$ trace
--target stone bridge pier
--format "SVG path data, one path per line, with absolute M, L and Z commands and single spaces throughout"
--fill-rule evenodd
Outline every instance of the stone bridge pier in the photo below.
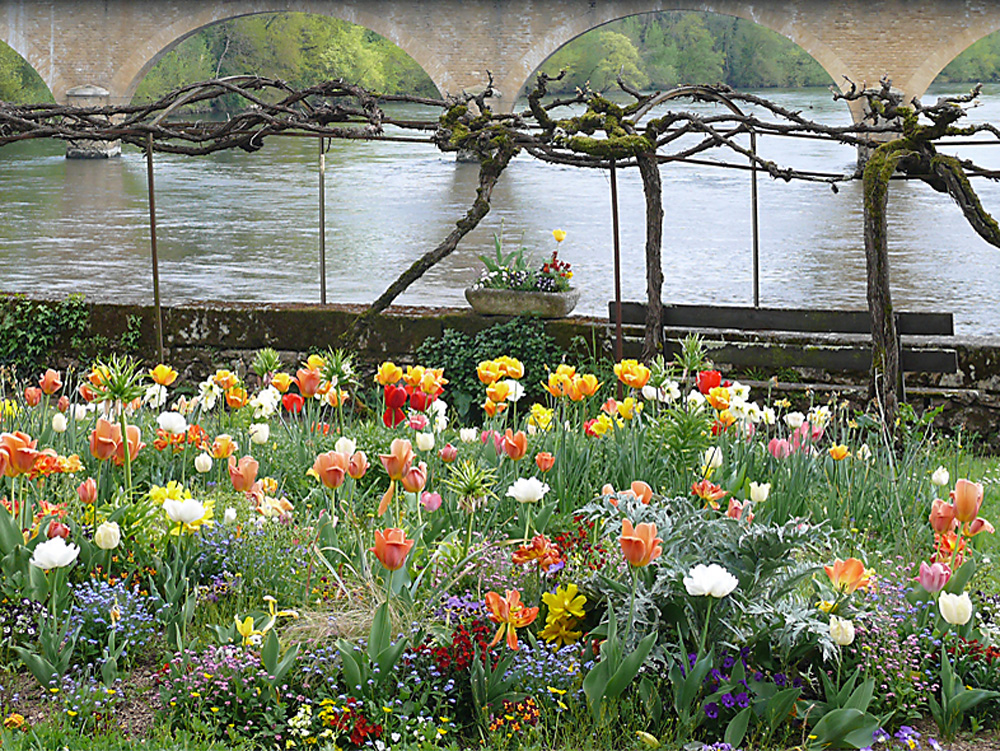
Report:
M 81 90 L 112 103 L 129 102 L 141 80 L 157 61 L 181 41 L 210 24 L 254 13 L 301 12 L 331 16 L 365 26 L 397 44 L 425 69 L 442 94 L 481 90 L 490 70 L 499 94 L 497 109 L 510 111 L 540 65 L 559 48 L 585 32 L 626 16 L 667 10 L 708 11 L 747 19 L 784 35 L 814 57 L 840 86 L 847 87 L 845 77 L 874 86 L 885 74 L 908 96 L 921 96 L 940 71 L 970 44 L 1000 28 L 1000 0 L 602 0 L 272 0 L 0 0 L 0 38 L 34 66 L 59 102 L 70 102 Z M 862 113 L 856 107 L 851 111 L 856 120 Z

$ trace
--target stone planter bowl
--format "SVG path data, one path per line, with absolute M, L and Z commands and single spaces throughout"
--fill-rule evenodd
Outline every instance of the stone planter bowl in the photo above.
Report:
M 520 291 L 485 288 L 481 289 L 465 288 L 465 297 L 475 312 L 481 315 L 532 316 L 543 318 L 565 318 L 575 307 L 580 297 L 580 290 L 574 289 L 563 292 Z

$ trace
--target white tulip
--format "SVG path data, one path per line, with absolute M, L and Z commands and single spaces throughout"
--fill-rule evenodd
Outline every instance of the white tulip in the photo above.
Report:
M 722 464 L 723 460 L 721 448 L 717 446 L 705 449 L 703 457 L 703 464 L 706 468 L 711 469 L 719 468 Z
M 212 458 L 207 452 L 203 452 L 194 459 L 194 464 L 196 471 L 203 474 L 208 472 L 212 469 L 213 462 Z
M 508 386 L 507 402 L 517 402 L 524 395 L 525 389 L 517 380 L 509 379 L 503 382 Z
M 259 445 L 267 444 L 270 436 L 270 428 L 268 423 L 254 423 L 249 426 L 248 431 L 251 443 Z
M 178 500 L 167 498 L 163 504 L 163 508 L 169 519 L 173 522 L 178 523 L 191 524 L 201 519 L 205 516 L 205 510 L 203 505 L 198 501 L 192 498 L 182 500 Z
M 831 615 L 829 627 L 830 635 L 834 642 L 841 646 L 847 646 L 854 642 L 855 636 L 855 627 L 852 621 L 848 619 L 841 618 L 835 615 Z
M 800 412 L 790 412 L 783 417 L 784 421 L 790 429 L 794 430 L 800 427 L 805 420 L 805 415 Z
M 750 500 L 757 504 L 762 503 L 768 499 L 771 486 L 770 483 L 762 483 L 750 482 Z
M 419 451 L 424 451 L 424 452 L 433 450 L 435 443 L 435 437 L 433 433 L 427 432 L 417 432 L 415 437 L 416 446 Z
M 447 412 L 448 406 L 446 402 L 439 398 L 433 401 L 427 410 L 433 417 L 433 431 L 439 433 L 446 429 L 448 424 Z
M 68 422 L 66 416 L 60 412 L 56 412 L 52 418 L 52 428 L 55 433 L 64 433 L 68 428 Z
M 345 436 L 343 436 L 338 439 L 334 445 L 334 450 L 339 453 L 350 455 L 352 455 L 357 451 L 357 446 L 355 441 Z
M 459 432 L 460 441 L 467 444 L 473 443 L 479 439 L 479 432 L 477 428 L 461 428 Z
M 88 405 L 80 404 L 76 404 L 74 408 L 73 416 L 75 421 L 82 421 L 86 419 L 88 415 Z
M 185 433 L 188 427 L 185 417 L 178 412 L 172 411 L 164 411 L 157 418 L 157 422 L 160 428 L 168 433 L 175 435 L 179 435 Z
M 689 595 L 696 596 L 711 596 L 720 599 L 730 594 L 738 585 L 738 579 L 724 568 L 716 564 L 707 565 L 699 564 L 689 571 L 688 575 L 682 579 Z
M 957 595 L 946 592 L 941 592 L 938 603 L 939 611 L 944 620 L 953 625 L 965 625 L 971 619 L 972 613 L 972 603 L 968 593 L 964 591 L 961 595 Z
M 30 563 L 38 568 L 45 570 L 66 567 L 72 565 L 78 557 L 80 550 L 79 546 L 67 544 L 63 538 L 57 536 L 38 545 L 34 550 Z
M 931 477 L 931 481 L 933 485 L 941 487 L 945 486 L 949 484 L 950 476 L 948 471 L 944 466 L 939 466 L 933 473 Z
M 121 538 L 121 534 L 119 526 L 116 522 L 104 522 L 96 530 L 94 536 L 94 541 L 97 546 L 104 550 L 110 550 L 118 547 Z
M 223 518 L 223 523 L 227 525 L 235 522 L 237 518 L 237 513 L 235 508 L 231 507 L 227 507 L 224 513 Z
M 513 485 L 508 488 L 506 496 L 511 497 L 521 503 L 532 503 L 540 501 L 550 489 L 548 485 L 536 478 L 518 478 Z

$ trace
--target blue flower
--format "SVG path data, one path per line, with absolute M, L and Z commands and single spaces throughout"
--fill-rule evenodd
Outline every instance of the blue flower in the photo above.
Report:
M 713 719 L 718 718 L 719 714 L 719 708 L 717 702 L 710 702 L 704 706 L 704 710 L 707 717 Z

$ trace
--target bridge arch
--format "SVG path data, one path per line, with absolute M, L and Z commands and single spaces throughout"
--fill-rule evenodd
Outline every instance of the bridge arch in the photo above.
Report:
M 612 2 L 590 3 L 587 12 L 562 19 L 537 34 L 534 46 L 511 64 L 509 74 L 498 84 L 503 96 L 509 99 L 508 108 L 532 83 L 532 77 L 545 61 L 566 44 L 587 32 L 611 22 L 632 16 L 657 12 L 672 11 L 709 12 L 743 19 L 758 24 L 783 36 L 795 43 L 815 59 L 838 84 L 843 85 L 843 76 L 851 70 L 834 49 L 798 22 L 795 14 L 789 14 L 784 8 L 763 4 L 759 5 L 731 0 L 710 0 L 706 2 L 694 2 L 690 0 L 613 0 Z M 712 83 L 691 81 L 686 83 Z
M 377 8 L 369 10 L 361 4 L 323 0 L 304 0 L 300 2 L 233 2 L 200 4 L 195 12 L 176 18 L 159 28 L 149 37 L 134 45 L 115 70 L 109 89 L 114 97 L 129 102 L 143 78 L 161 58 L 190 36 L 212 25 L 250 15 L 296 12 L 336 18 L 370 29 L 395 44 L 420 65 L 440 91 L 446 91 L 450 82 L 450 73 L 418 36 L 411 33 L 412 19 L 377 12 Z
M 58 71 L 51 63 L 51 57 L 48 50 L 38 50 L 30 39 L 14 33 L 1 15 L 0 17 L 0 42 L 8 46 L 32 67 L 48 88 L 50 97 L 56 91 L 56 87 L 62 84 Z M 74 84 L 66 84 L 63 88 L 69 88 Z
M 957 34 L 948 38 L 947 43 L 930 53 L 914 73 L 909 82 L 909 86 L 901 87 L 908 92 L 915 92 L 913 96 L 921 96 L 944 69 L 950 63 L 975 43 L 1000 30 L 1000 15 L 995 17 L 985 18 L 979 24 L 974 27 L 970 25 Z

